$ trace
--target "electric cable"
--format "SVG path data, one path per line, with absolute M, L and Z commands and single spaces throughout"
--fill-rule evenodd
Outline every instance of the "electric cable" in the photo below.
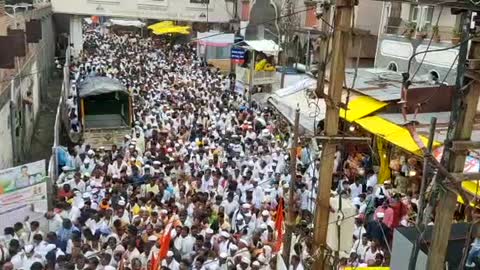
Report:
M 424 54 L 422 59 L 417 68 L 410 79 L 413 82 L 414 79 L 423 64 L 427 54 Z M 435 26 L 433 26 L 438 28 L 438 23 L 439 25 L 440 18 L 443 12 L 444 7 L 442 5 L 438 15 Z M 430 38 L 426 49 L 427 51 L 429 50 L 433 40 L 434 35 L 432 34 Z M 409 68 L 408 70 L 407 68 L 407 72 L 410 72 Z
M 469 42 L 471 40 L 476 37 L 477 37 L 477 35 L 473 35 L 468 38 L 453 46 L 442 48 L 430 50 L 428 50 L 417 52 L 413 54 L 410 56 L 407 67 L 407 71 L 410 70 L 411 64 L 412 61 L 415 56 L 432 52 L 438 52 L 445 51 L 459 47 L 465 43 Z

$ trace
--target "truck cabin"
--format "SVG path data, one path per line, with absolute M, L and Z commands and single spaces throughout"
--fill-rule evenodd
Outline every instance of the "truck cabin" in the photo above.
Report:
M 80 105 L 81 111 L 80 113 L 81 121 L 85 131 L 93 129 L 107 129 L 125 127 L 130 127 L 132 119 L 131 114 L 131 98 L 125 86 L 118 80 L 105 77 L 94 77 L 92 78 L 87 78 L 85 82 L 79 87 Z

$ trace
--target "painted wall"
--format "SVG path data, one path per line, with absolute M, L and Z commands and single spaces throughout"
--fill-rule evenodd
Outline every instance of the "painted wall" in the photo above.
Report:
M 13 160 L 12 143 L 11 145 L 12 138 L 11 134 L 10 115 L 10 103 L 8 102 L 0 109 L 0 140 L 2 143 L 2 147 L 0 147 L 0 169 L 7 168 L 13 166 Z
M 381 1 L 367 0 L 363 0 L 359 2 L 359 5 L 355 9 L 355 27 L 364 30 L 368 30 L 373 35 L 378 35 L 379 24 L 381 20 L 381 16 L 372 16 L 372 14 L 381 14 L 382 8 L 383 3 Z
M 17 63 L 20 63 L 17 73 L 13 79 L 0 95 L 0 139 L 4 147 L 0 147 L 0 169 L 7 168 L 22 163 L 30 148 L 31 142 L 34 135 L 35 125 L 42 102 L 47 96 L 46 90 L 50 77 L 54 58 L 55 46 L 55 34 L 52 19 L 51 8 L 50 12 L 43 10 L 38 18 L 41 19 L 42 27 L 42 38 L 39 43 L 29 43 L 27 57 L 19 58 Z M 29 105 L 23 101 L 29 94 L 30 92 L 30 98 L 33 102 Z M 19 21 L 19 29 L 24 29 L 24 21 Z M 34 19 L 38 13 L 33 14 Z
M 60 13 L 82 15 L 90 16 L 94 15 L 114 17 L 120 17 L 143 18 L 163 20 L 198 21 L 198 22 L 207 21 L 207 5 L 203 4 L 201 0 L 67 0 L 51 0 L 54 13 Z M 228 22 L 233 17 L 233 2 L 222 0 L 210 0 L 208 7 L 208 22 Z

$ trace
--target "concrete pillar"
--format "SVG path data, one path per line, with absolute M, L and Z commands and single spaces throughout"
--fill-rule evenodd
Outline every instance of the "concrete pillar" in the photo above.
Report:
M 83 45 L 83 34 L 82 23 L 82 19 L 80 16 L 76 15 L 71 15 L 70 18 L 70 43 L 73 44 L 72 55 L 75 57 L 79 56 L 80 52 L 82 51 Z
M 318 23 L 318 21 L 316 15 L 316 2 L 312 1 L 305 1 L 304 3 L 307 9 L 305 19 L 305 27 L 315 27 Z

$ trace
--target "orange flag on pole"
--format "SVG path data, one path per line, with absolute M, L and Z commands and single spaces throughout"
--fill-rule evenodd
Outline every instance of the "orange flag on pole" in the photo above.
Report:
M 159 265 L 159 261 L 157 256 L 156 258 L 155 255 L 152 255 L 151 266 L 150 265 L 150 270 L 157 270 Z
M 161 244 L 159 252 L 157 259 L 159 263 L 167 256 L 167 253 L 169 249 L 171 240 L 171 232 L 173 228 L 172 223 L 170 223 L 166 226 L 164 235 L 163 235 Z
M 277 209 L 275 224 L 275 228 L 277 232 L 277 241 L 275 247 L 274 252 L 276 252 L 280 251 L 283 240 L 283 233 L 284 213 L 284 202 L 283 198 L 280 198 L 279 203 Z

